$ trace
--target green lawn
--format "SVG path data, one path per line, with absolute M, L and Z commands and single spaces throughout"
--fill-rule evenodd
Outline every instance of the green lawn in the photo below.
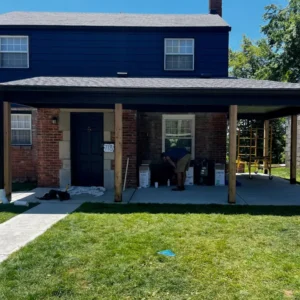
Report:
M 273 168 L 272 169 L 272 175 L 275 176 L 279 177 L 290 180 L 290 168 L 282 167 L 275 167 Z M 297 172 L 297 180 L 300 181 L 300 169 L 298 169 Z M 248 166 L 246 166 L 245 169 L 245 173 L 248 173 Z M 255 170 L 253 166 L 251 169 L 254 174 L 254 172 Z M 261 173 L 264 171 L 260 170 L 259 169 L 259 173 Z
M 176 299 L 271 299 L 300 298 L 300 207 L 263 207 L 213 206 L 119 205 L 84 204 L 79 210 L 58 223 L 41 236 L 0 265 L 0 299 L 102 299 L 157 299 L 161 300 Z M 157 250 L 170 249 L 176 253 L 176 257 L 164 257 L 157 254 Z
M 37 205 L 38 204 L 30 204 L 29 207 L 21 206 L 16 206 L 12 204 L 8 204 L 6 205 L 0 204 L 0 224 L 6 221 L 19 214 L 24 212 L 29 209 Z M 0 298 L 1 300 L 1 295 Z
M 275 177 L 276 176 L 286 179 L 290 179 L 290 168 L 281 167 L 279 168 L 274 168 L 272 169 L 272 173 Z M 300 169 L 298 169 L 297 172 L 297 181 L 300 181 Z

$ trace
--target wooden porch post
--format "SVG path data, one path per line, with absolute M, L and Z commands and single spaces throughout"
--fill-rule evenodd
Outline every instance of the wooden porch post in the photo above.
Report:
M 231 105 L 229 108 L 229 165 L 228 192 L 228 202 L 232 204 L 236 203 L 236 145 L 237 123 L 237 105 Z
M 4 189 L 4 134 L 3 136 L 4 128 L 4 118 L 3 120 L 4 112 L 4 102 L 2 102 L 1 95 L 0 96 L 0 191 Z
M 122 202 L 122 158 L 123 138 L 123 126 L 122 117 L 123 111 L 122 104 L 115 104 L 115 198 L 115 202 Z
M 296 176 L 297 170 L 297 115 L 292 115 L 291 118 L 291 152 L 290 171 L 290 183 L 292 184 L 296 184 L 296 180 L 297 180 Z
M 263 152 L 264 160 L 264 167 L 263 165 L 264 170 L 264 174 L 268 174 L 268 167 L 266 157 L 269 157 L 269 120 L 265 120 L 264 123 L 264 148 Z

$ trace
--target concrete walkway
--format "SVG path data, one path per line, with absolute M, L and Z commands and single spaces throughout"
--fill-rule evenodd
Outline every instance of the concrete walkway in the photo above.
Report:
M 4 260 L 12 253 L 16 251 L 43 233 L 53 225 L 75 210 L 80 206 L 80 203 L 75 204 L 75 203 L 43 203 L 23 213 L 16 216 L 4 223 L 0 224 L 0 263 Z

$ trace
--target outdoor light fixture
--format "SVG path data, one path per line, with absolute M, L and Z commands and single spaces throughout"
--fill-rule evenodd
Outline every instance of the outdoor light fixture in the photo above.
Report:
M 56 117 L 52 117 L 52 124 L 56 125 L 57 123 L 58 125 L 58 118 Z
M 117 76 L 120 77 L 128 77 L 128 72 L 117 72 Z

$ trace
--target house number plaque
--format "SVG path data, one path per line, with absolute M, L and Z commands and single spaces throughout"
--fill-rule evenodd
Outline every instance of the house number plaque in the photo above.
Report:
M 114 151 L 114 144 L 112 143 L 105 143 L 104 146 L 104 152 L 109 153 L 113 153 Z

